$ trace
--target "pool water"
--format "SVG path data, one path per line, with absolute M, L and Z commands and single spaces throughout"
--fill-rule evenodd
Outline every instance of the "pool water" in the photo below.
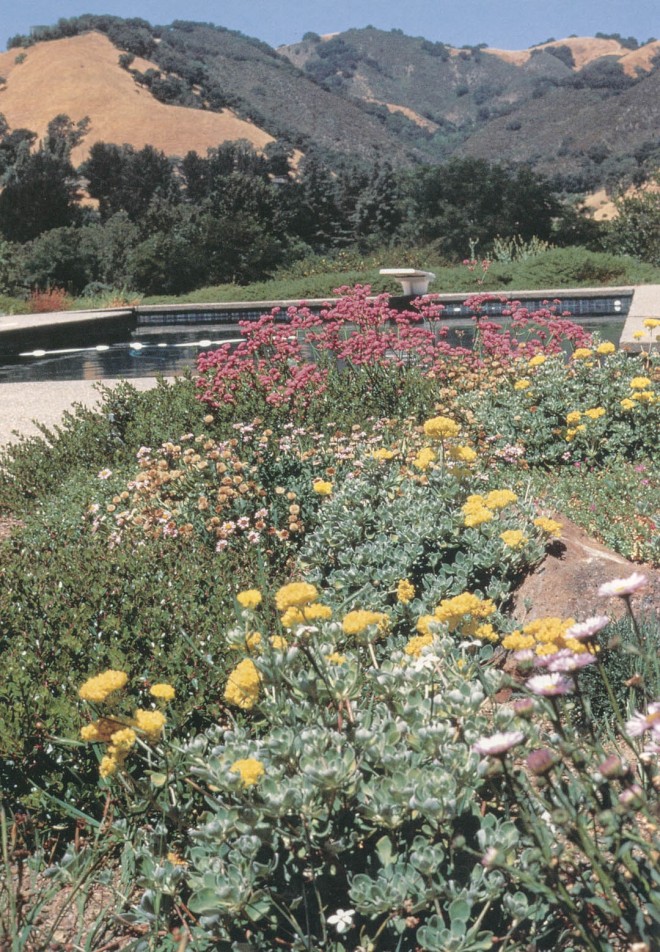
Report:
M 196 324 L 177 324 L 165 325 L 155 323 L 140 325 L 130 334 L 130 339 L 121 342 L 79 347 L 28 350 L 0 365 L 0 382 L 59 381 L 85 379 L 135 378 L 159 375 L 171 376 L 195 369 L 198 354 L 216 348 L 225 343 L 236 343 L 242 339 L 238 324 L 204 322 Z M 579 323 L 587 329 L 598 333 L 601 338 L 618 344 L 626 315 L 615 313 L 607 316 L 580 315 Z M 443 322 L 448 324 L 449 330 L 446 340 L 453 345 L 470 346 L 473 327 L 472 321 L 463 317 L 452 318 L 448 313 Z

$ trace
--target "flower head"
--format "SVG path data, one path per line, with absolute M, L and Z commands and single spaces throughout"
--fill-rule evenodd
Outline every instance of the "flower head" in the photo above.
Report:
M 241 661 L 230 674 L 225 688 L 224 697 L 227 702 L 244 710 L 252 710 L 259 696 L 261 677 L 252 660 L 248 658 Z
M 631 379 L 630 384 L 631 389 L 635 389 L 644 390 L 651 385 L 651 381 L 648 377 L 644 376 L 638 376 Z
M 102 702 L 106 700 L 109 695 L 121 689 L 126 685 L 128 678 L 125 672 L 113 670 L 108 670 L 100 674 L 87 680 L 81 687 L 78 692 L 81 699 L 94 702 Z
M 533 693 L 540 696 L 550 697 L 563 695 L 573 692 L 573 686 L 571 681 L 562 676 L 559 672 L 534 676 L 528 679 L 526 683 L 527 688 Z
M 565 633 L 565 637 L 575 639 L 578 641 L 589 641 L 599 632 L 610 623 L 610 617 L 604 616 L 594 616 L 582 622 L 572 625 Z
M 275 598 L 276 606 L 279 611 L 286 611 L 287 608 L 294 607 L 300 607 L 314 602 L 318 597 L 318 592 L 315 586 L 310 583 L 302 582 L 294 582 L 283 586 L 277 592 Z
M 229 773 L 239 773 L 243 787 L 248 787 L 256 784 L 265 773 L 265 768 L 262 762 L 253 758 L 236 760 L 229 768 Z
M 246 609 L 254 609 L 262 602 L 262 595 L 260 591 L 256 589 L 250 589 L 239 592 L 236 597 L 241 606 Z
M 415 589 L 411 582 L 407 579 L 402 579 L 398 583 L 396 592 L 398 601 L 403 604 L 407 604 L 415 597 Z
M 523 532 L 519 530 L 508 530 L 501 533 L 500 537 L 506 546 L 514 549 L 523 548 L 527 541 L 527 538 Z
M 167 683 L 158 683 L 151 686 L 150 693 L 155 698 L 165 701 L 170 701 L 174 699 L 176 693 L 174 687 Z
M 350 930 L 353 924 L 353 918 L 355 915 L 355 910 L 350 909 L 346 910 L 341 909 L 337 909 L 337 912 L 327 918 L 327 922 L 335 928 L 338 934 L 342 934 Z
M 456 437 L 460 431 L 460 425 L 450 418 L 442 416 L 439 416 L 426 421 L 423 426 L 424 432 L 429 438 L 441 440 L 452 437 Z
M 629 577 L 615 579 L 605 583 L 599 587 L 598 594 L 604 597 L 611 597 L 615 596 L 624 597 L 631 595 L 641 588 L 645 586 L 647 581 L 646 576 L 634 571 Z
M 159 738 L 163 730 L 166 720 L 165 715 L 159 711 L 152 711 L 140 709 L 135 711 L 134 718 L 137 729 L 143 733 L 149 741 L 154 741 Z
M 525 740 L 525 735 L 520 731 L 512 731 L 497 733 L 489 737 L 480 738 L 472 747 L 475 752 L 483 756 L 502 756 Z
M 386 628 L 389 620 L 385 613 L 366 610 L 353 610 L 345 615 L 342 622 L 342 627 L 345 634 L 352 635 L 358 635 L 365 631 L 369 626 L 376 625 L 381 633 Z
M 313 491 L 318 495 L 322 496 L 326 496 L 331 495 L 333 489 L 333 485 L 331 482 L 320 479 L 316 479 L 313 483 Z
M 596 348 L 596 352 L 601 355 L 608 355 L 616 352 L 616 347 L 613 342 L 609 341 L 605 341 Z

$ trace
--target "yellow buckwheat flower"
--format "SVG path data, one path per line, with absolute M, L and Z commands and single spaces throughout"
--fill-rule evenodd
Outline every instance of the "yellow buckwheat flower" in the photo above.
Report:
M 333 489 L 333 485 L 331 482 L 320 479 L 316 479 L 313 483 L 313 491 L 317 494 L 321 496 L 327 496 L 331 494 Z
M 236 597 L 238 602 L 243 608 L 250 609 L 255 609 L 262 602 L 262 595 L 260 591 L 256 589 L 250 589 L 239 592 Z
M 343 632 L 349 635 L 357 635 L 363 633 L 370 625 L 377 625 L 381 633 L 387 627 L 388 617 L 385 613 L 366 610 L 353 610 L 345 615 L 342 624 Z
M 541 354 L 537 354 L 528 361 L 528 365 L 531 367 L 539 366 L 546 362 L 547 357 Z
M 639 376 L 631 379 L 629 386 L 634 389 L 644 390 L 651 385 L 651 381 L 648 377 L 644 376 Z
M 326 657 L 327 662 L 338 665 L 342 665 L 346 663 L 347 660 L 345 656 L 337 652 L 333 652 Z
M 501 490 L 493 490 L 488 493 L 485 498 L 485 504 L 487 508 L 498 510 L 504 508 L 510 504 L 515 503 L 518 499 L 517 494 L 507 489 Z
M 611 341 L 607 341 L 600 344 L 596 349 L 598 354 L 603 355 L 608 355 L 616 352 L 616 346 Z
M 134 730 L 130 728 L 124 728 L 112 733 L 110 753 L 115 756 L 129 751 L 137 743 L 137 736 Z
M 461 445 L 455 447 L 451 447 L 449 450 L 448 455 L 450 459 L 458 462 L 471 463 L 477 459 L 477 454 L 475 450 L 470 447 Z
M 277 609 L 283 612 L 292 607 L 300 607 L 315 601 L 318 597 L 318 592 L 315 586 L 309 583 L 301 582 L 293 582 L 280 588 L 276 594 L 275 599 Z
M 501 533 L 500 537 L 506 546 L 515 549 L 524 547 L 527 541 L 527 538 L 523 532 L 519 530 L 508 530 Z
M 531 381 L 526 378 L 517 381 L 514 385 L 514 390 L 521 391 L 527 389 L 531 386 Z
M 577 348 L 572 355 L 572 359 L 576 360 L 585 359 L 589 358 L 592 354 L 591 350 L 587 348 Z
M 606 410 L 600 406 L 596 408 L 589 409 L 584 412 L 584 415 L 592 419 L 598 419 L 606 414 Z
M 644 328 L 652 329 L 660 326 L 660 319 L 650 318 L 643 321 Z
M 165 683 L 156 683 L 150 689 L 150 694 L 156 698 L 165 701 L 170 701 L 174 699 L 176 693 L 174 688 L 172 685 Z
M 123 721 L 110 718 L 101 718 L 98 720 L 82 727 L 80 731 L 80 736 L 82 740 L 90 742 L 109 742 L 113 734 L 124 726 Z
M 258 700 L 260 689 L 261 677 L 252 659 L 243 659 L 230 674 L 225 688 L 224 697 L 228 703 L 245 710 L 251 710 Z
M 540 517 L 534 518 L 534 525 L 543 531 L 546 535 L 557 537 L 561 536 L 562 530 L 561 524 L 556 521 L 546 517 Z
M 475 527 L 488 522 L 494 518 L 494 514 L 492 510 L 484 506 L 480 506 L 465 504 L 462 508 L 464 515 L 464 525 L 467 527 Z
M 649 403 L 655 402 L 656 396 L 654 392 L 650 390 L 644 390 L 634 393 L 634 399 L 638 401 Z
M 149 741 L 156 741 L 161 736 L 166 720 L 165 715 L 159 711 L 152 711 L 141 709 L 136 709 L 134 716 L 135 726 L 143 733 Z
M 373 451 L 371 455 L 373 459 L 384 461 L 388 461 L 394 458 L 395 454 L 394 452 L 385 448 L 380 448 Z
M 415 593 L 415 589 L 411 582 L 407 579 L 401 579 L 397 586 L 397 599 L 400 603 L 405 604 L 409 603 L 414 597 Z
M 582 415 L 581 411 L 570 411 L 566 416 L 566 422 L 569 427 L 574 427 L 580 420 Z
M 422 471 L 426 471 L 432 463 L 437 460 L 437 456 L 431 448 L 423 447 L 418 453 L 413 462 L 414 466 Z
M 495 642 L 499 640 L 499 636 L 490 623 L 485 623 L 476 627 L 474 634 L 479 639 L 492 642 Z
M 273 649 L 282 651 L 285 650 L 288 644 L 285 638 L 279 635 L 275 635 L 270 637 L 270 643 Z
M 636 402 L 632 399 L 628 398 L 625 398 L 620 401 L 620 406 L 625 410 L 631 410 L 637 406 Z
M 106 700 L 109 695 L 123 688 L 126 684 L 128 679 L 126 673 L 120 671 L 108 670 L 100 674 L 87 680 L 79 690 L 79 696 L 84 700 L 95 702 L 102 702 Z
M 404 653 L 414 657 L 420 657 L 423 648 L 429 646 L 433 641 L 433 635 L 430 633 L 411 637 L 404 648 Z
M 460 425 L 450 418 L 442 416 L 439 416 L 428 420 L 424 423 L 423 428 L 425 435 L 432 439 L 436 439 L 441 440 L 457 436 L 460 431 Z
M 230 773 L 239 773 L 244 788 L 256 784 L 265 773 L 265 768 L 262 762 L 253 758 L 247 758 L 236 761 L 229 768 Z
M 104 779 L 115 773 L 120 765 L 118 760 L 110 756 L 104 756 L 101 761 L 99 767 L 99 776 Z

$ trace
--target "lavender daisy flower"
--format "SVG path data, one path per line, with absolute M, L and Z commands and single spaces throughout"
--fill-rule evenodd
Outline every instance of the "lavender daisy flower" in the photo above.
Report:
M 660 734 L 660 700 L 649 704 L 646 714 L 636 711 L 633 716 L 626 722 L 626 730 L 629 736 L 634 737 L 642 736 L 645 733 L 650 730 L 655 734 Z
M 526 685 L 531 692 L 540 696 L 552 697 L 571 693 L 573 689 L 573 685 L 571 681 L 557 673 L 538 675 L 527 680 Z
M 560 761 L 559 755 L 547 748 L 542 748 L 531 751 L 527 758 L 526 762 L 529 770 L 534 774 L 538 776 L 543 776 L 550 772 Z
M 586 641 L 592 638 L 610 623 L 609 616 L 594 616 L 572 626 L 564 633 L 564 638 L 572 638 L 581 641 Z
M 628 596 L 634 593 L 639 589 L 645 586 L 647 581 L 646 577 L 639 573 L 635 572 L 626 578 L 615 579 L 600 586 L 598 594 L 604 597 L 611 597 L 615 596 L 624 597 Z
M 524 741 L 525 736 L 521 731 L 499 732 L 489 737 L 482 737 L 471 747 L 474 751 L 482 756 L 502 756 L 510 750 Z
M 566 649 L 564 649 L 555 654 L 547 657 L 547 662 L 546 666 L 548 670 L 553 673 L 572 673 L 596 662 L 596 657 L 588 652 L 577 654 Z

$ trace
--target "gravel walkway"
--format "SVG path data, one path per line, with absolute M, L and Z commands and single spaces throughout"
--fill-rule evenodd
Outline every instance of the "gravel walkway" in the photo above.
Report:
M 39 433 L 35 420 L 48 426 L 52 426 L 60 421 L 64 412 L 71 409 L 74 403 L 79 403 L 92 408 L 101 398 L 95 387 L 100 383 L 111 387 L 121 381 L 109 379 L 102 381 L 88 380 L 4 383 L 0 384 L 0 446 L 18 441 L 17 433 L 25 437 Z M 156 385 L 158 378 L 152 377 L 130 379 L 129 383 L 137 389 L 146 390 Z

